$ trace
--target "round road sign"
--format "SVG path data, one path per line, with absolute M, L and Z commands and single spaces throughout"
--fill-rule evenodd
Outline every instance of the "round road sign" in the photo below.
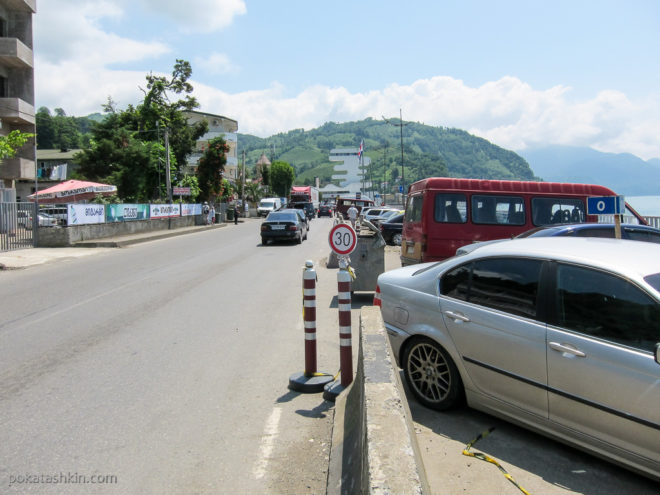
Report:
M 348 224 L 341 223 L 334 226 L 331 230 L 329 236 L 329 243 L 332 250 L 339 255 L 347 255 L 355 250 L 357 243 L 357 235 L 354 229 Z

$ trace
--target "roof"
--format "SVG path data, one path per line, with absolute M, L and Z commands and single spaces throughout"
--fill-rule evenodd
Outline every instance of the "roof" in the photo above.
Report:
M 474 191 L 486 193 L 532 193 L 573 194 L 589 196 L 612 196 L 616 195 L 613 191 L 601 185 L 530 181 L 496 180 L 451 178 L 447 177 L 436 177 L 420 180 L 410 185 L 410 193 L 427 189 L 442 189 L 465 191 Z
M 465 257 L 497 256 L 526 256 L 565 261 L 599 267 L 631 276 L 635 275 L 639 278 L 656 273 L 660 273 L 660 244 L 636 241 L 604 238 L 545 237 L 541 238 L 534 238 L 530 237 L 489 244 L 476 249 Z
M 74 155 L 82 151 L 81 149 L 72 149 L 65 151 L 58 149 L 37 149 L 37 160 L 72 160 L 74 157 Z

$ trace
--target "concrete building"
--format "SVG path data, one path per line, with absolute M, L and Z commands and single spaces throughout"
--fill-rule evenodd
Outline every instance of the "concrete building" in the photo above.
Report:
M 209 141 L 217 137 L 223 137 L 229 148 L 224 174 L 225 178 L 231 181 L 237 181 L 239 177 L 239 172 L 237 150 L 237 137 L 238 125 L 237 121 L 223 116 L 207 113 L 195 111 L 188 111 L 184 112 L 190 125 L 205 120 L 208 122 L 209 129 L 207 133 L 198 140 L 195 151 L 188 157 L 186 173 L 195 173 L 200 158 L 208 145 Z
M 363 187 L 367 190 L 371 188 L 371 184 L 365 180 L 363 185 L 363 172 L 362 168 L 366 169 L 371 162 L 370 158 L 363 154 L 361 167 L 357 148 L 340 148 L 330 150 L 329 160 L 332 162 L 341 162 L 341 164 L 335 165 L 334 170 L 340 172 L 345 172 L 341 174 L 336 174 L 332 176 L 332 180 L 340 180 L 340 186 L 343 191 L 347 191 L 352 195 L 361 191 Z
M 5 136 L 14 130 L 29 133 L 35 133 L 35 110 L 33 48 L 32 17 L 36 10 L 36 0 L 0 0 L 0 135 Z M 35 169 L 35 151 L 34 140 L 32 139 L 20 149 L 15 157 L 6 159 L 0 161 L 0 189 L 14 189 L 17 200 L 22 200 L 34 191 Z
M 73 149 L 65 151 L 57 149 L 37 149 L 37 172 L 39 184 L 39 189 L 50 187 L 55 183 L 67 180 L 71 178 L 71 173 L 77 166 L 73 161 L 76 154 L 81 152 L 81 149 Z

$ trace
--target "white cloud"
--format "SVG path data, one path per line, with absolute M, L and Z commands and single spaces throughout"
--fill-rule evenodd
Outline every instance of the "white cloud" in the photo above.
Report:
M 235 73 L 239 72 L 240 68 L 234 64 L 226 54 L 220 53 L 212 53 L 206 56 L 196 56 L 192 62 L 192 66 L 199 70 L 209 74 L 217 75 Z
M 167 16 L 185 31 L 190 32 L 210 32 L 223 29 L 230 26 L 236 16 L 245 14 L 247 10 L 244 0 L 140 0 L 143 6 L 155 14 Z

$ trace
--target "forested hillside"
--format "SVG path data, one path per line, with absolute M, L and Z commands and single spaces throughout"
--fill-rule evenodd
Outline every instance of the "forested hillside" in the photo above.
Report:
M 239 134 L 238 141 L 239 158 L 246 151 L 246 166 L 251 167 L 264 152 L 271 160 L 282 160 L 291 163 L 296 172 L 296 184 L 311 184 L 314 177 L 319 176 L 322 185 L 329 183 L 333 172 L 333 164 L 328 159 L 330 149 L 346 147 L 357 148 L 363 139 L 366 156 L 371 158 L 372 164 L 370 173 L 374 183 L 387 182 L 392 187 L 401 174 L 401 155 L 400 128 L 384 121 L 371 119 L 340 124 L 329 122 L 318 128 L 307 131 L 299 129 L 265 138 Z M 535 180 L 534 174 L 525 160 L 514 152 L 502 148 L 459 129 L 442 128 L 404 121 L 403 133 L 404 163 L 404 176 L 406 184 L 428 176 L 444 176 L 474 178 Z

